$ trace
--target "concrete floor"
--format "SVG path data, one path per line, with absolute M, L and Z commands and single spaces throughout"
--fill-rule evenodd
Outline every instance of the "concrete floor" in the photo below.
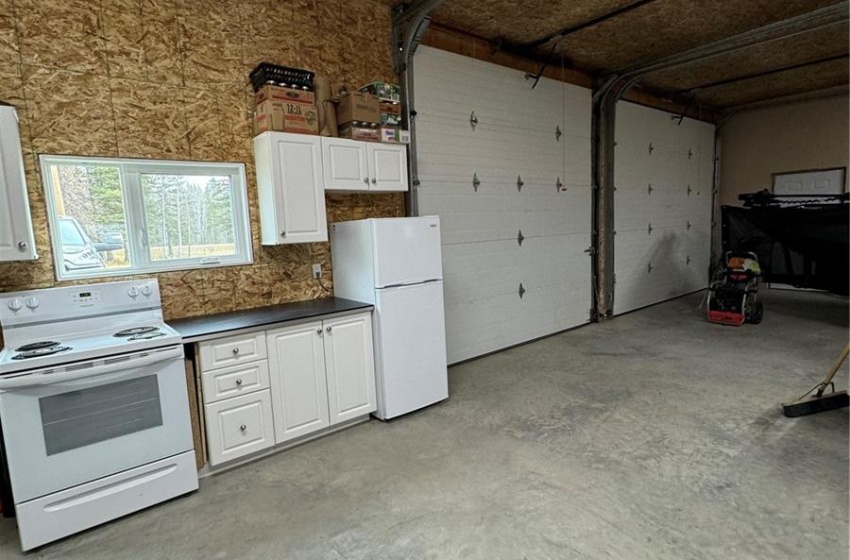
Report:
M 652 559 L 846 559 L 848 555 L 848 410 L 791 420 L 781 416 L 779 403 L 797 397 L 819 380 L 848 337 L 847 300 L 829 296 L 769 291 L 763 325 L 734 328 L 707 324 L 697 310 L 699 296 L 684 298 L 455 367 L 450 371 L 451 401 L 388 424 L 374 421 L 204 481 L 199 492 L 37 550 L 29 558 L 95 559 L 228 559 L 259 558 L 314 559 Z M 14 521 L 0 521 L 0 558 L 19 558 Z M 838 382 L 847 385 L 846 367 Z

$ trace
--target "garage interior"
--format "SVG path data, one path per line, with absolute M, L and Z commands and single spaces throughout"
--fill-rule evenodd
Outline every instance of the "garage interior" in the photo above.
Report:
M 281 64 L 316 67 L 344 82 L 380 73 L 401 83 L 409 130 L 410 193 L 401 196 L 328 195 L 329 221 L 382 216 L 440 216 L 450 399 L 388 423 L 374 420 L 201 480 L 201 491 L 27 553 L 20 553 L 14 521 L 0 518 L 0 554 L 4 558 L 438 558 L 573 559 L 848 558 L 850 425 L 847 408 L 787 419 L 781 407 L 820 382 L 849 337 L 847 293 L 762 281 L 763 322 L 732 327 L 706 321 L 707 290 L 728 248 L 722 225 L 723 206 L 742 207 L 741 194 L 773 189 L 775 175 L 844 168 L 841 193 L 848 193 L 850 6 L 846 0 L 603 0 L 416 0 L 402 3 L 386 0 L 294 2 L 251 0 L 265 15 L 302 9 L 340 23 L 319 32 L 344 36 L 337 49 L 325 51 L 315 36 L 299 51 L 300 33 L 279 39 L 262 56 Z M 234 305 L 244 288 L 253 308 L 272 293 L 276 303 L 325 297 L 310 281 L 309 260 L 329 265 L 331 253 L 321 244 L 298 251 L 268 253 L 286 264 L 265 263 L 255 280 L 215 293 L 229 278 L 160 276 L 160 284 L 183 296 L 196 281 L 206 303 L 163 301 L 168 321 Z M 47 285 L 38 269 L 0 266 L 0 292 Z M 221 142 L 214 158 L 248 161 L 244 141 L 230 152 Z M 25 2 L 0 0 L 0 15 L 18 21 Z M 64 153 L 31 133 L 29 154 Z M 21 127 L 34 127 L 51 98 L 42 96 Z M 7 77 L 33 63 L 22 60 L 0 66 Z M 834 378 L 838 390 L 847 389 L 847 363 Z M 291 286 L 271 288 L 282 268 Z M 240 38 L 242 69 L 249 37 Z M 90 155 L 105 151 L 92 140 Z M 216 10 L 237 9 L 223 0 Z

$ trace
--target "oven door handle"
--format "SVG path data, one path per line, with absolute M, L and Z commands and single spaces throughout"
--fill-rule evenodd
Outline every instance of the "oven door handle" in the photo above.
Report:
M 123 373 L 122 378 L 129 372 L 160 363 L 183 358 L 183 347 L 178 347 L 141 354 L 136 358 L 130 358 L 88 368 L 52 374 L 27 374 L 4 378 L 0 376 L 0 389 L 4 390 L 67 383 L 92 377 L 118 373 Z

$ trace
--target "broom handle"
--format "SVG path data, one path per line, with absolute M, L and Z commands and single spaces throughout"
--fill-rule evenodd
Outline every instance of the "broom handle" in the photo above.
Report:
M 843 348 L 843 349 L 839 356 L 822 383 L 817 393 L 818 398 L 821 396 L 834 377 L 850 353 L 850 343 Z

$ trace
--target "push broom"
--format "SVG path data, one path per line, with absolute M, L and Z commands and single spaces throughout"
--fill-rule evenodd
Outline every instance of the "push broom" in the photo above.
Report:
M 796 401 L 782 404 L 785 417 L 797 417 L 845 407 L 850 403 L 847 391 L 836 391 L 832 380 L 850 353 L 850 343 L 844 347 L 837 360 L 827 374 L 823 381 Z M 824 394 L 828 387 L 832 387 L 832 393 Z

